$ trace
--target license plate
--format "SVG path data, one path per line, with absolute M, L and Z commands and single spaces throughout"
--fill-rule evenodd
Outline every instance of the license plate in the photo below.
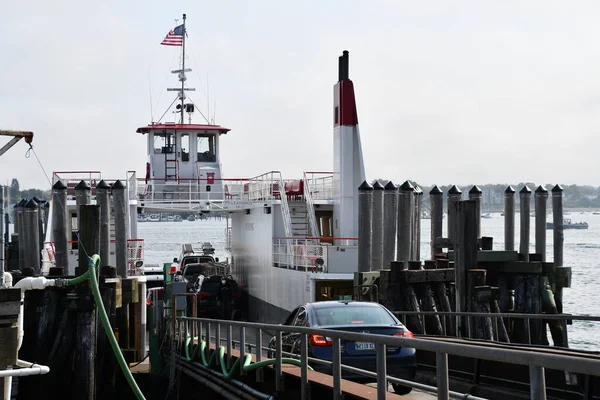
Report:
M 371 351 L 375 350 L 375 345 L 374 343 L 366 342 L 355 342 L 355 350 L 360 351 Z

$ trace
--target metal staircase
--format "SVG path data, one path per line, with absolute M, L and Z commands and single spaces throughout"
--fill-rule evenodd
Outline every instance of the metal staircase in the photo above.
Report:
M 292 231 L 292 237 L 300 237 L 305 238 L 311 236 L 309 225 L 307 205 L 306 201 L 293 201 L 289 203 L 291 225 Z
M 310 236 L 316 238 L 320 237 L 317 221 L 315 213 L 314 205 L 312 197 L 312 192 L 306 173 L 303 173 L 304 185 L 304 190 L 305 206 L 307 213 L 310 231 Z

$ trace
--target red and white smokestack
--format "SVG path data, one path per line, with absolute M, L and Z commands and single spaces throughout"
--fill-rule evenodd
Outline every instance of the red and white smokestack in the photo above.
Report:
M 349 52 L 344 50 L 343 55 L 339 57 L 339 79 L 334 88 L 334 221 L 334 236 L 342 238 L 356 238 L 358 234 L 358 188 L 365 179 L 365 172 L 358 123 L 353 82 L 349 78 Z M 355 244 L 357 243 L 343 243 L 338 244 Z

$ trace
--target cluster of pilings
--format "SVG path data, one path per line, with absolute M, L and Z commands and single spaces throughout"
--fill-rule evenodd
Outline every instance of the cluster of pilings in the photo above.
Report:
M 7 269 L 24 271 L 29 275 L 36 275 L 40 273 L 41 261 L 41 253 L 43 246 L 48 225 L 49 209 L 49 203 L 45 200 L 35 197 L 31 199 L 21 199 L 14 207 L 14 230 L 11 236 L 11 242 L 15 250 L 15 257 L 9 257 L 10 262 Z
M 126 360 L 133 363 L 144 358 L 146 346 L 145 280 L 140 277 L 128 277 L 131 273 L 127 247 L 128 217 L 125 185 L 119 179 L 111 185 L 102 180 L 94 187 L 95 199 L 90 184 L 83 180 L 74 187 L 75 206 L 69 205 L 72 200 L 71 186 L 59 181 L 52 186 L 52 207 L 43 202 L 34 200 L 22 201 L 15 207 L 15 240 L 19 242 L 17 264 L 11 272 L 16 283 L 21 277 L 43 275 L 50 279 L 80 276 L 89 270 L 89 255 L 100 254 L 102 263 L 99 274 L 100 291 L 110 322 Z M 90 283 L 86 282 L 73 286 L 49 287 L 43 290 L 26 291 L 24 305 L 24 340 L 18 356 L 50 367 L 50 374 L 21 378 L 19 386 L 19 398 L 108 398 L 117 396 L 121 374 L 116 373 L 118 367 L 97 311 Z M 44 262 L 39 258 L 47 228 L 52 234 L 52 255 Z M 111 256 L 111 220 L 114 224 L 115 243 L 114 248 L 115 256 Z M 116 260 L 115 265 L 111 265 L 110 259 Z M 72 224 L 75 216 L 78 224 Z
M 557 184 L 552 190 L 554 249 L 554 263 L 546 262 L 546 217 L 548 192 L 542 185 L 535 190 L 535 253 L 530 253 L 530 220 L 532 192 L 526 185 L 520 189 L 520 235 L 519 252 L 515 251 L 515 190 L 509 186 L 505 192 L 505 250 L 493 252 L 493 238 L 481 235 L 481 205 L 482 191 L 475 185 L 468 191 L 468 200 L 463 200 L 463 194 L 456 185 L 447 192 L 447 237 L 443 237 L 443 193 L 436 185 L 429 191 L 431 226 L 430 259 L 421 264 L 420 241 L 422 190 L 407 181 L 398 187 L 390 181 L 384 186 L 377 182 L 372 186 L 365 181 L 359 188 L 359 262 L 355 285 L 377 282 L 379 301 L 395 312 L 405 312 L 409 329 L 416 333 L 465 336 L 486 339 L 542 344 L 547 344 L 545 323 L 541 320 L 526 323 L 522 320 L 509 323 L 507 319 L 495 318 L 452 318 L 448 316 L 416 315 L 423 311 L 505 313 L 523 313 L 527 314 L 562 313 L 562 288 L 570 286 L 571 269 L 563 266 L 563 189 Z M 567 346 L 566 324 L 558 322 L 549 324 L 555 346 Z

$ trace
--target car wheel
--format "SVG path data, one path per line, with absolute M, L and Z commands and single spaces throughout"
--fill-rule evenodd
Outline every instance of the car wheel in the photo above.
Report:
M 405 386 L 398 384 L 392 383 L 392 385 L 394 393 L 398 394 L 399 395 L 406 395 L 410 393 L 411 393 L 412 389 L 411 387 Z

